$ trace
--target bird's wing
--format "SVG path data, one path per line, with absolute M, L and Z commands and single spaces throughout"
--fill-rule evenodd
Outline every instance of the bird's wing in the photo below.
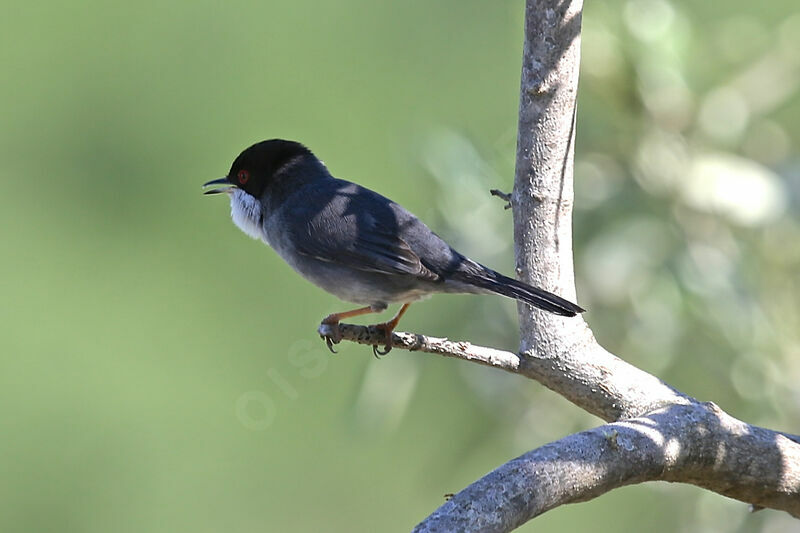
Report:
M 359 270 L 396 275 L 408 275 L 431 281 L 441 280 L 440 276 L 425 266 L 418 256 L 401 236 L 405 225 L 415 222 L 407 211 L 376 193 L 348 183 L 347 187 L 331 192 L 315 191 L 314 199 L 294 207 L 288 215 L 294 221 L 302 220 L 303 224 L 286 224 L 290 239 L 299 253 L 324 261 L 338 264 Z

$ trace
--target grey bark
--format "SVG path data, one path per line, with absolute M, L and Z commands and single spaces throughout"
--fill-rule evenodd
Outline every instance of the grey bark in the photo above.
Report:
M 800 518 L 800 445 L 785 435 L 746 424 L 726 414 L 713 404 L 672 405 L 636 418 L 623 420 L 569 436 L 536 449 L 506 463 L 460 492 L 417 526 L 415 532 L 440 532 L 461 531 L 506 532 L 557 506 L 589 500 L 621 486 L 656 480 L 690 483 L 752 504 L 755 509 L 766 507 L 784 510 Z
M 394 333 L 394 347 L 460 358 L 512 372 L 537 380 L 584 409 L 611 423 L 547 444 L 505 464 L 458 493 L 415 528 L 417 532 L 471 531 L 510 531 L 543 512 L 563 504 L 588 500 L 620 486 L 652 480 L 690 483 L 753 505 L 783 510 L 800 519 L 800 437 L 753 426 L 733 418 L 712 403 L 701 403 L 599 347 L 583 317 L 561 318 L 519 304 L 521 343 L 519 354 L 407 333 Z M 571 235 L 573 164 L 582 0 L 527 0 L 515 183 L 510 199 L 513 209 L 517 274 L 523 281 L 575 298 Z M 366 344 L 385 344 L 382 331 L 363 326 L 341 325 L 342 338 Z

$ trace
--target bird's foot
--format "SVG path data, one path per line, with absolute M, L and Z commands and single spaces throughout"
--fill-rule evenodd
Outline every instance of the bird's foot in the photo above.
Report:
M 387 322 L 374 325 L 373 327 L 383 332 L 386 339 L 384 349 L 380 351 L 377 345 L 373 345 L 373 352 L 376 358 L 379 358 L 389 353 L 392 348 L 392 334 L 400 319 L 404 314 L 410 305 L 410 303 L 405 303 L 393 318 Z
M 328 315 L 321 323 L 318 332 L 325 341 L 328 348 L 332 353 L 337 353 L 333 348 L 333 344 L 338 344 L 342 339 L 342 335 L 340 331 L 340 321 L 344 319 L 370 313 L 376 312 L 377 307 L 368 306 L 357 309 Z
M 378 345 L 372 345 L 374 356 L 378 359 L 388 354 L 392 349 L 392 336 L 395 324 L 387 323 L 375 324 L 373 327 L 383 332 L 386 338 L 386 342 L 383 350 L 379 349 Z
M 335 344 L 341 343 L 342 335 L 339 328 L 339 322 L 338 317 L 329 316 L 322 321 L 318 330 L 321 338 L 325 340 L 327 346 L 331 353 L 337 353 L 333 346 Z
M 333 348 L 333 344 L 338 344 L 343 338 L 340 329 L 340 320 L 369 313 L 378 312 L 386 308 L 385 304 L 374 304 L 376 305 L 360 308 L 355 310 L 332 314 L 323 319 L 318 329 L 321 338 L 324 339 L 329 350 L 333 353 L 337 353 Z M 409 307 L 410 303 L 405 303 L 394 317 L 387 322 L 369 326 L 384 332 L 385 342 L 384 350 L 380 350 L 377 345 L 373 345 L 373 352 L 376 358 L 388 354 L 392 348 L 392 334 L 400 319 Z

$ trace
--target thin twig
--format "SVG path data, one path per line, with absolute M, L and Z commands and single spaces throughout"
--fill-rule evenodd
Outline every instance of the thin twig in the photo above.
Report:
M 490 195 L 498 197 L 505 201 L 504 209 L 507 210 L 512 208 L 512 194 L 503 192 L 498 189 L 490 189 Z
M 465 341 L 452 341 L 445 338 L 430 337 L 418 334 L 402 332 L 393 332 L 392 337 L 392 347 L 412 351 L 417 351 L 440 355 L 469 361 L 505 370 L 509 372 L 518 373 L 520 368 L 520 358 L 517 354 L 492 348 L 475 345 Z M 385 345 L 387 340 L 384 331 L 375 327 L 350 324 L 338 324 L 339 332 L 342 339 L 361 344 L 376 346 Z M 334 325 L 321 324 L 318 329 L 318 333 L 322 336 L 335 337 Z

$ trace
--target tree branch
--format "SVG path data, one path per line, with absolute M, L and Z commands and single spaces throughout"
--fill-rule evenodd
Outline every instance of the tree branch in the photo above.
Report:
M 781 435 L 765 429 L 747 425 L 725 414 L 712 403 L 670 406 L 645 416 L 606 425 L 566 437 L 527 453 L 503 465 L 463 490 L 414 529 L 415 533 L 462 531 L 506 532 L 559 505 L 586 501 L 621 486 L 655 480 L 688 482 L 760 506 L 785 510 L 800 518 L 800 446 Z M 785 471 L 783 465 L 794 464 L 794 470 Z
M 757 506 L 783 510 L 800 519 L 800 437 L 752 426 L 731 417 L 712 403 L 701 403 L 655 377 L 623 361 L 600 346 L 582 317 L 565 319 L 519 304 L 521 340 L 520 355 L 466 343 L 397 332 L 391 337 L 394 347 L 458 358 L 505 370 L 536 380 L 588 411 L 612 423 L 547 444 L 499 467 L 454 496 L 416 527 L 415 531 L 507 531 L 560 504 L 587 500 L 620 486 L 652 480 L 678 481 L 693 484 Z M 526 0 L 524 53 L 520 95 L 520 111 L 515 181 L 512 198 L 517 275 L 524 281 L 574 299 L 575 295 L 571 226 L 573 187 L 573 164 L 582 0 Z M 343 339 L 370 345 L 385 345 L 385 335 L 375 328 L 342 324 L 339 329 Z M 320 333 L 330 333 L 329 326 L 321 326 Z
M 430 337 L 418 334 L 394 331 L 392 335 L 392 347 L 412 351 L 417 351 L 440 355 L 469 361 L 501 369 L 514 373 L 520 373 L 520 357 L 516 354 L 497 349 L 479 346 L 463 341 L 453 341 L 443 338 Z M 362 344 L 376 346 L 382 346 L 387 344 L 387 338 L 384 330 L 371 326 L 363 326 L 351 324 L 338 324 L 340 339 Z M 317 330 L 321 337 L 336 337 L 333 325 L 321 324 Z
M 520 355 L 491 348 L 477 346 L 467 342 L 436 338 L 412 333 L 393 332 L 392 347 L 414 351 L 419 351 L 468 360 L 522 375 L 540 382 L 562 395 L 580 407 L 608 421 L 634 417 L 674 403 L 690 403 L 692 399 L 666 384 L 656 377 L 629 364 L 606 351 L 597 343 L 583 320 L 577 317 L 569 319 L 554 318 L 564 323 L 579 323 L 581 334 L 575 334 L 566 351 L 553 353 L 538 351 Z M 374 327 L 340 323 L 340 333 L 343 340 L 369 345 L 385 345 L 387 340 L 383 331 Z M 331 325 L 321 324 L 317 332 L 321 335 L 332 335 Z
M 460 492 L 436 511 L 414 530 L 420 532 L 472 530 L 507 532 L 548 510 L 563 504 L 584 501 L 625 485 L 658 480 L 690 483 L 757 506 L 784 510 L 800 519 L 800 436 L 752 426 L 730 416 L 713 403 L 703 403 L 675 391 L 677 402 L 653 410 L 645 415 L 606 425 L 573 435 L 536 449 L 503 465 Z M 393 348 L 435 354 L 477 363 L 530 377 L 526 356 L 469 343 L 396 331 L 392 336 Z M 387 340 L 384 330 L 369 326 L 339 324 L 341 339 L 367 345 L 384 345 Z M 618 367 L 607 377 L 616 377 L 615 382 L 634 384 L 638 372 L 654 378 L 617 359 Z M 318 331 L 322 335 L 332 335 L 334 326 L 322 324 Z M 580 357 L 592 357 L 587 352 Z

